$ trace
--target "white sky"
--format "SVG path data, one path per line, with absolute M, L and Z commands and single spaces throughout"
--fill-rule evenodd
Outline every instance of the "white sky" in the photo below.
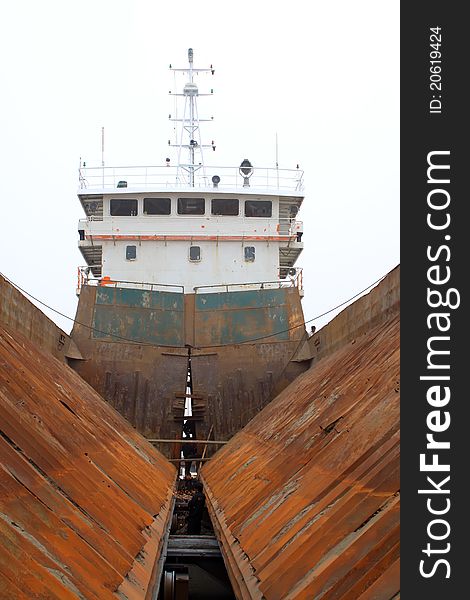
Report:
M 0 4 L 0 272 L 44 302 L 72 317 L 76 314 L 76 268 L 85 262 L 78 249 L 77 220 L 83 216 L 76 194 L 79 157 L 90 163 L 101 160 L 101 126 L 105 126 L 105 164 L 162 164 L 169 153 L 167 143 L 172 131 L 167 115 L 173 111 L 168 92 L 173 82 L 167 66 L 186 67 L 188 47 L 194 48 L 195 66 L 215 65 L 215 77 L 198 80 L 200 89 L 214 87 L 214 97 L 199 101 L 199 115 L 214 115 L 214 122 L 206 127 L 206 140 L 216 140 L 217 151 L 208 155 L 205 163 L 235 165 L 247 156 L 254 165 L 275 166 L 275 133 L 279 142 L 279 167 L 304 169 L 307 195 L 298 218 L 304 220 L 304 250 L 296 266 L 304 266 L 304 313 L 307 320 L 339 304 L 399 264 L 399 3 L 362 0 L 329 2 L 312 0 L 284 2 L 259 0 L 248 3 L 232 3 L 210 0 L 167 2 L 152 0 L 17 0 Z M 45 310 L 68 333 L 72 322 Z M 315 321 L 317 328 L 335 316 Z

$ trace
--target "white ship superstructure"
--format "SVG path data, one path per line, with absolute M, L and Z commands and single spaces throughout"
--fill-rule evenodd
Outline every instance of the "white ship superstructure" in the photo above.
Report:
M 303 200 L 303 173 L 299 168 L 287 169 L 260 167 L 245 159 L 237 166 L 228 167 L 206 166 L 203 153 L 205 148 L 215 148 L 214 143 L 202 144 L 197 106 L 198 88 L 194 81 L 194 74 L 214 69 L 194 69 L 191 48 L 188 53 L 190 67 L 179 70 L 189 78 L 180 95 L 184 104 L 181 118 L 170 116 L 180 127 L 177 146 L 178 164 L 171 167 L 169 158 L 163 166 L 109 167 L 80 166 L 78 195 L 86 215 L 79 223 L 79 246 L 86 262 L 80 273 L 80 282 L 84 279 L 123 286 L 134 284 L 141 286 L 182 286 L 185 293 L 194 293 L 194 289 L 204 285 L 217 292 L 225 286 L 260 284 L 301 285 L 300 271 L 294 266 L 302 248 L 302 222 L 296 219 Z

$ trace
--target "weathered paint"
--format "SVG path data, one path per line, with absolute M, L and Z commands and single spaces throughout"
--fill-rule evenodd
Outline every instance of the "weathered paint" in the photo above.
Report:
M 239 291 L 218 293 L 199 293 L 195 295 L 194 314 L 185 315 L 183 294 L 170 292 L 152 291 L 114 287 L 99 287 L 96 291 L 96 298 L 92 324 L 92 335 L 94 339 L 112 338 L 112 341 L 131 341 L 167 346 L 184 346 L 184 320 L 193 321 L 194 338 L 192 345 L 199 346 L 211 346 L 243 343 L 257 337 L 267 336 L 272 341 L 285 341 L 289 339 L 289 311 L 287 289 L 278 289 Z
M 214 348 L 212 352 L 204 350 L 193 352 L 191 360 L 193 385 L 196 393 L 202 400 L 198 401 L 204 412 L 204 420 L 196 424 L 196 431 L 203 440 L 213 426 L 212 439 L 228 439 L 242 428 L 270 402 L 278 389 L 282 389 L 305 370 L 305 364 L 289 362 L 299 345 L 298 339 L 286 343 L 248 344 L 225 348 Z M 288 365 L 293 369 L 288 371 Z
M 367 333 L 373 326 L 386 321 L 400 309 L 400 266 L 397 266 L 374 288 L 340 313 L 328 324 L 309 338 L 297 356 L 298 360 L 312 359 L 318 361 L 327 356 L 346 343 Z
M 300 209 L 304 195 L 299 191 L 292 191 L 292 195 L 285 196 L 278 191 L 244 190 L 241 195 L 233 190 L 229 194 L 221 189 L 199 190 L 195 196 L 205 198 L 205 215 L 178 215 L 178 198 L 189 195 L 185 192 L 156 187 L 147 191 L 129 189 L 118 197 L 137 201 L 136 214 L 131 216 L 111 216 L 110 203 L 116 198 L 114 189 L 100 190 L 100 209 L 81 196 L 82 203 L 88 218 L 80 220 L 78 228 L 83 238 L 78 243 L 88 265 L 102 267 L 102 275 L 118 280 L 183 285 L 185 293 L 192 293 L 195 286 L 256 281 L 272 281 L 277 279 L 280 265 L 292 267 L 304 246 L 296 234 L 302 230 L 302 223 L 295 220 L 292 209 Z M 272 215 L 268 217 L 244 217 L 244 200 L 262 200 L 272 202 Z M 211 202 L 218 198 L 230 198 L 239 202 L 239 215 L 212 215 Z M 161 197 L 170 199 L 171 213 L 164 215 L 145 214 L 144 198 Z M 190 248 L 195 245 L 200 246 L 200 261 L 189 261 Z M 245 249 L 248 245 L 255 248 L 255 260 L 245 260 Z M 128 245 L 135 246 L 135 257 L 130 261 L 125 254 Z
M 38 347 L 44 349 L 63 362 L 66 362 L 66 356 L 70 349 L 71 341 L 68 335 L 35 306 L 18 290 L 0 275 L 0 323 L 17 331 L 32 341 Z
M 96 304 L 100 305 L 121 306 L 136 308 L 165 310 L 166 311 L 177 311 L 181 312 L 183 309 L 183 295 L 179 293 L 159 291 L 151 291 L 136 289 L 116 287 L 104 287 L 97 287 L 96 300 Z
M 195 345 L 210 346 L 220 344 L 238 344 L 263 336 L 269 336 L 269 341 L 285 341 L 289 339 L 289 325 L 286 289 L 238 291 L 219 293 L 198 293 L 195 297 Z
M 75 370 L 147 437 L 174 439 L 181 436 L 189 353 L 190 351 L 197 435 L 204 439 L 212 428 L 212 435 L 220 439 L 227 439 L 244 426 L 281 389 L 306 368 L 306 364 L 290 362 L 305 335 L 300 297 L 297 288 L 290 288 L 211 294 L 179 294 L 84 286 L 81 292 L 76 320 L 72 335 L 85 360 L 70 361 Z M 173 314 L 180 315 L 177 330 L 169 325 L 165 329 L 165 342 L 173 341 L 175 347 L 150 342 L 154 333 L 150 316 L 154 307 L 161 307 L 168 324 Z M 118 338 L 98 338 L 87 324 L 98 327 L 97 316 L 100 310 L 106 311 L 106 327 L 113 327 Z M 177 457 L 178 447 L 166 445 L 161 448 L 168 456 Z M 263 338 L 252 343 L 240 344 L 234 342 L 258 337 Z M 133 339 L 140 343 L 131 343 L 122 338 Z
M 161 345 L 184 346 L 184 301 L 183 294 L 179 293 L 121 288 L 111 288 L 99 287 L 96 292 L 96 305 L 94 309 L 92 325 L 92 336 L 96 339 L 111 337 L 112 340 L 131 341 Z
M 63 599 L 142 599 L 150 596 L 155 576 L 154 567 L 160 553 L 170 514 L 176 470 L 127 423 L 125 419 L 104 402 L 79 376 L 48 353 L 41 351 L 19 333 L 0 327 L 0 597 L 19 600 L 35 598 Z
M 301 375 L 259 414 L 203 467 L 202 474 L 210 512 L 235 593 L 239 599 L 291 600 L 295 599 L 348 600 L 364 599 L 389 600 L 399 593 L 398 557 L 399 552 L 399 318 L 395 311 L 386 321 L 346 344 Z

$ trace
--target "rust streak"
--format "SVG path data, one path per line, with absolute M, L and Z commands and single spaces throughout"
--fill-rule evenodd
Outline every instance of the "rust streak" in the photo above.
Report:
M 396 388 L 399 375 L 399 317 L 395 312 L 384 319 L 379 319 L 352 344 L 347 343 L 331 352 L 288 386 L 202 468 L 202 474 L 210 511 L 234 589 L 239 598 L 265 598 L 269 600 L 294 600 L 314 598 L 318 600 L 389 599 L 399 592 L 397 561 L 399 554 L 399 395 Z
M 122 417 L 73 371 L 50 354 L 37 348 L 32 342 L 0 324 L 0 562 L 1 595 L 8 598 L 107 599 L 126 598 L 121 592 L 127 586 L 128 598 L 143 598 L 154 583 L 153 568 L 162 548 L 176 474 L 175 468 Z

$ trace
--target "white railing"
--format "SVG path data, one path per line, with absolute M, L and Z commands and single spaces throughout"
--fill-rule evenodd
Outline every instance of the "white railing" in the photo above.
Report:
M 195 294 L 208 292 L 213 293 L 218 292 L 241 291 L 254 289 L 258 290 L 267 289 L 276 289 L 290 287 L 295 287 L 302 291 L 303 287 L 303 279 L 302 268 L 292 268 L 291 270 L 296 272 L 285 279 L 279 279 L 275 281 L 254 282 L 205 285 L 197 286 L 193 287 Z
M 97 278 L 90 276 L 92 267 L 86 266 L 79 266 L 77 269 L 77 276 L 78 280 L 77 285 L 77 295 L 79 294 L 82 287 L 85 286 L 106 286 L 106 287 L 138 289 L 148 291 L 163 291 L 183 293 L 184 291 L 184 286 L 179 284 L 168 284 L 160 283 L 140 282 L 128 281 L 112 279 L 108 276 Z
M 278 221 L 279 225 L 278 230 L 279 235 L 287 235 L 291 237 L 296 236 L 300 242 L 303 232 L 303 221 L 299 221 L 294 218 L 290 218 L 288 219 L 284 218 L 280 218 Z
M 254 166 L 252 175 L 248 178 L 249 186 L 244 186 L 244 178 L 240 173 L 238 167 L 199 166 L 194 174 L 194 185 L 190 186 L 188 172 L 181 168 L 170 166 L 133 166 L 111 167 L 83 167 L 79 168 L 79 187 L 83 190 L 105 189 L 110 190 L 122 188 L 139 189 L 160 188 L 168 188 L 217 189 L 211 178 L 218 176 L 221 181 L 217 184 L 219 190 L 239 190 L 262 189 L 303 192 L 303 169 L 279 169 Z
M 149 283 L 143 282 L 132 282 L 112 279 L 109 277 L 96 278 L 90 276 L 91 271 L 91 267 L 85 266 L 79 266 L 77 269 L 77 294 L 79 296 L 82 286 L 100 286 L 138 289 L 152 291 L 166 291 L 184 293 L 184 286 L 177 284 Z M 303 272 L 302 268 L 291 268 L 288 278 L 275 281 L 223 284 L 207 285 L 197 286 L 193 288 L 195 293 L 233 291 L 241 291 L 249 289 L 277 289 L 287 287 L 297 287 L 301 292 L 303 289 Z

